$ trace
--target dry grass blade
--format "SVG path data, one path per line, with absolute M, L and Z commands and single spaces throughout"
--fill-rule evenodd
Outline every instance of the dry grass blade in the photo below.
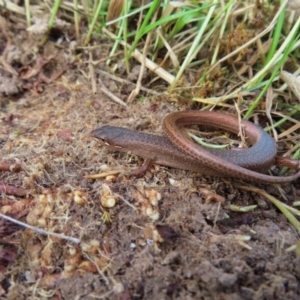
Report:
M 150 43 L 152 34 L 151 35 L 151 31 L 147 36 L 143 51 L 143 59 L 141 63 L 141 67 L 139 75 L 137 82 L 136 88 L 132 91 L 128 99 L 129 104 L 130 103 L 139 95 L 141 86 L 142 86 L 142 81 L 145 68 L 145 65 L 148 48 Z M 158 12 L 159 11 L 156 11 L 152 19 L 152 23 L 156 20 Z
M 215 68 L 224 61 L 225 61 L 237 54 L 241 52 L 241 51 L 249 46 L 255 42 L 260 39 L 274 28 L 275 25 L 277 20 L 283 9 L 284 9 L 288 2 L 288 0 L 284 0 L 284 3 L 282 3 L 280 8 L 277 12 L 273 19 L 267 28 L 257 35 L 252 39 L 246 43 L 242 46 L 237 49 L 226 56 L 222 58 L 214 65 L 210 68 L 209 72 L 213 72 L 211 71 Z
M 283 70 L 280 74 L 280 76 L 285 82 L 293 92 L 298 99 L 300 100 L 300 78 L 299 76 L 297 77 L 294 75 L 288 72 L 284 71 Z
M 147 68 L 155 73 L 170 84 L 174 81 L 175 77 L 165 70 L 158 65 L 154 62 L 147 58 L 145 58 L 145 65 Z M 143 54 L 141 54 L 136 48 L 131 55 L 141 63 L 143 62 L 144 58 Z M 109 31 L 107 29 L 103 28 L 103 32 L 107 34 L 109 36 L 114 39 L 118 39 L 116 38 L 118 37 Z M 122 41 L 119 42 L 125 47 L 130 48 L 130 46 L 129 44 Z
M 238 74 L 241 75 L 243 74 L 251 68 L 254 64 L 258 62 L 259 58 L 260 58 L 266 54 L 270 48 L 272 40 L 268 40 L 261 45 L 260 49 L 251 56 L 246 65 L 244 65 L 238 70 Z M 258 39 L 257 44 L 261 44 L 261 41 L 259 40 Z
M 98 69 L 96 72 L 105 76 L 112 79 L 113 80 L 123 84 L 132 85 L 136 85 L 136 84 L 130 81 L 116 76 L 107 72 Z M 141 85 L 140 89 L 148 94 L 150 94 L 156 96 L 160 96 L 161 94 L 161 93 L 154 91 L 156 90 L 146 88 L 142 86 Z
M 119 17 L 122 11 L 124 4 L 124 0 L 111 0 L 108 8 L 107 17 L 107 22 L 111 21 Z
M 263 190 L 251 186 L 235 185 L 238 188 L 248 191 L 253 192 L 262 196 L 274 204 L 285 216 L 296 229 L 300 234 L 300 222 L 295 218 L 293 214 L 300 215 L 300 211 L 297 210 L 283 203 Z
M 100 88 L 103 93 L 107 95 L 110 99 L 119 104 L 125 107 L 127 107 L 127 104 L 119 98 L 116 96 L 106 88 L 101 79 L 99 77 L 99 82 L 101 85 L 101 87 Z
M 12 12 L 25 16 L 26 14 L 25 8 L 22 6 L 20 6 L 11 1 L 7 0 L 0 0 L 0 8 L 1 10 L 1 7 L 5 8 Z M 29 8 L 31 13 L 35 14 L 39 14 L 43 13 L 43 11 L 44 7 L 40 4 L 38 5 L 31 5 Z

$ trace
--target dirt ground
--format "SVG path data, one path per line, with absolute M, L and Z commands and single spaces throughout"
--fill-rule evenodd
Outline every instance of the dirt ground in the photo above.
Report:
M 164 116 L 173 111 L 193 108 L 188 101 L 174 103 L 174 99 L 165 95 L 158 96 L 142 93 L 143 101 L 134 101 L 125 107 L 115 103 L 101 91 L 98 79 L 113 93 L 125 101 L 134 86 L 118 82 L 104 75 L 99 76 L 99 70 L 108 72 L 105 62 L 110 48 L 108 41 L 97 39 L 93 55 L 97 94 L 93 93 L 88 51 L 79 52 L 76 61 L 73 47 L 67 43 L 58 45 L 50 40 L 43 48 L 38 48 L 36 39 L 25 31 L 25 25 L 7 23 L 7 30 L 13 38 L 8 48 L 6 35 L 0 32 L 0 50 L 8 65 L 19 72 L 14 74 L 2 65 L 0 72 L 1 106 L 0 150 L 1 164 L 9 163 L 11 171 L 1 171 L 1 183 L 23 189 L 1 194 L 1 212 L 34 227 L 66 235 L 67 239 L 47 236 L 2 219 L 0 225 L 1 238 L 0 243 L 0 299 L 9 299 L 216 299 L 300 299 L 300 258 L 285 250 L 297 243 L 298 233 L 280 212 L 264 198 L 239 188 L 236 180 L 209 177 L 190 172 L 154 165 L 142 178 L 129 177 L 122 173 L 94 179 L 89 176 L 106 172 L 131 170 L 142 163 L 142 159 L 130 154 L 113 152 L 90 137 L 90 131 L 104 124 L 121 126 L 142 131 L 163 134 L 161 125 Z M 255 185 L 288 204 L 299 198 L 299 181 L 280 186 Z M 258 204 L 256 209 L 248 213 L 232 212 L 230 204 L 244 206 Z M 224 199 L 224 203 L 206 200 L 215 194 Z M 73 242 L 71 238 L 81 239 L 79 244 Z

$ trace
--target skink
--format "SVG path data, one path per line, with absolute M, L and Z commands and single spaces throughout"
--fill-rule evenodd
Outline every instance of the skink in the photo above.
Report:
M 270 166 L 274 164 L 276 153 L 276 145 L 274 140 L 264 131 L 259 126 L 247 121 L 241 121 L 247 139 L 252 147 L 240 151 L 208 149 L 199 146 L 189 139 L 181 127 L 191 125 L 199 124 L 223 129 L 237 134 L 240 129 L 238 118 L 230 115 L 214 112 L 198 112 L 190 111 L 186 112 L 173 113 L 167 116 L 164 121 L 164 129 L 168 138 L 161 136 L 139 132 L 119 127 L 107 126 L 102 127 L 95 130 L 91 133 L 92 136 L 103 141 L 112 148 L 119 151 L 127 152 L 131 152 L 147 159 L 151 159 L 155 163 L 172 167 L 184 169 L 221 177 L 233 177 L 249 181 L 263 183 L 284 183 L 292 181 L 300 177 L 300 171 L 293 175 L 284 177 L 275 177 L 260 173 L 258 172 L 266 172 Z

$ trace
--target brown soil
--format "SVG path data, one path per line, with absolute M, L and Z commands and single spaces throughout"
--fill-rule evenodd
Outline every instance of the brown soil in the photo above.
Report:
M 142 102 L 133 101 L 127 108 L 113 102 L 100 91 L 97 70 L 106 70 L 105 61 L 110 45 L 104 40 L 97 40 L 98 47 L 93 52 L 93 61 L 102 61 L 95 66 L 96 73 L 97 93 L 93 94 L 88 63 L 88 55 L 84 54 L 76 61 L 69 45 L 56 45 L 50 41 L 33 55 L 37 42 L 26 33 L 24 24 L 7 24 L 10 35 L 14 37 L 6 57 L 7 63 L 17 69 L 24 67 L 23 76 L 10 74 L 4 68 L 0 70 L 1 106 L 1 161 L 22 168 L 19 172 L 1 171 L 1 182 L 25 189 L 30 193 L 26 196 L 1 194 L 1 212 L 32 226 L 81 239 L 80 245 L 61 238 L 48 237 L 5 221 L 0 222 L 1 235 L 0 248 L 1 258 L 0 295 L 2 299 L 123 299 L 300 299 L 300 258 L 285 250 L 297 242 L 298 234 L 281 213 L 262 197 L 235 187 L 235 180 L 208 177 L 186 171 L 154 166 L 141 178 L 131 178 L 123 174 L 97 179 L 90 179 L 85 176 L 116 170 L 129 170 L 141 164 L 141 160 L 134 155 L 112 152 L 90 137 L 91 130 L 106 124 L 162 134 L 161 124 L 164 116 L 176 109 L 166 96 L 154 97 L 145 95 Z M 299 181 L 282 186 L 283 190 L 272 186 L 260 187 L 289 205 L 298 195 Z M 125 101 L 133 87 L 100 75 L 104 85 Z M 230 204 L 243 206 L 257 204 L 259 208 L 247 213 L 238 213 L 230 211 Z M 217 194 L 225 199 L 225 205 L 214 201 L 206 203 L 207 193 Z M 4 52 L 7 39 L 0 33 L 0 52 Z M 105 201 L 116 199 L 115 207 L 105 208 Z M 39 58 L 48 61 L 41 69 L 35 65 Z M 184 110 L 192 105 L 177 103 L 178 109 Z M 40 79 L 39 74 L 56 80 Z M 62 69 L 66 72 L 54 78 Z M 244 242 L 244 236 L 251 238 Z

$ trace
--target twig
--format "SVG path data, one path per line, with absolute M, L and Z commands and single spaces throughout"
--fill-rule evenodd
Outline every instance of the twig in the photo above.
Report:
M 92 85 L 92 90 L 93 94 L 96 94 L 97 91 L 96 82 L 95 69 L 92 63 L 92 52 L 89 52 L 89 64 L 88 64 L 90 76 L 91 81 Z
M 0 216 L 5 219 L 19 225 L 32 230 L 40 234 L 57 237 L 58 238 L 64 239 L 74 243 L 78 244 L 82 241 L 79 239 L 71 237 L 61 234 L 51 232 L 31 226 L 22 222 L 16 220 L 1 213 L 0 212 Z
M 107 95 L 110 99 L 119 104 L 125 107 L 127 107 L 127 104 L 120 99 L 108 90 L 104 85 L 101 79 L 99 77 L 99 81 L 101 85 L 101 87 L 100 88 L 103 93 Z
M 125 198 L 118 194 L 116 194 L 120 199 L 135 211 L 137 211 L 137 208 L 126 200 Z
M 105 71 L 97 69 L 96 72 L 97 73 L 104 75 L 118 82 L 122 83 L 131 84 L 136 86 L 136 83 L 134 83 L 128 80 L 121 78 L 118 77 Z M 150 94 L 152 94 L 156 96 L 159 96 L 163 93 L 159 93 L 151 89 L 146 88 L 141 86 L 140 88 L 141 90 Z
M 103 173 L 97 174 L 89 174 L 84 176 L 84 178 L 89 179 L 93 179 L 104 178 L 108 176 L 114 175 L 124 172 L 120 170 L 115 170 L 117 171 L 111 171 Z
M 98 266 L 98 265 L 86 252 L 85 255 L 88 259 L 90 261 L 94 264 L 98 271 L 98 272 L 101 276 L 107 286 L 109 285 L 109 281 L 107 277 L 105 275 L 100 269 Z
M 12 195 L 20 196 L 24 196 L 28 194 L 29 194 L 29 190 L 11 185 L 5 184 L 0 182 L 0 192 Z

